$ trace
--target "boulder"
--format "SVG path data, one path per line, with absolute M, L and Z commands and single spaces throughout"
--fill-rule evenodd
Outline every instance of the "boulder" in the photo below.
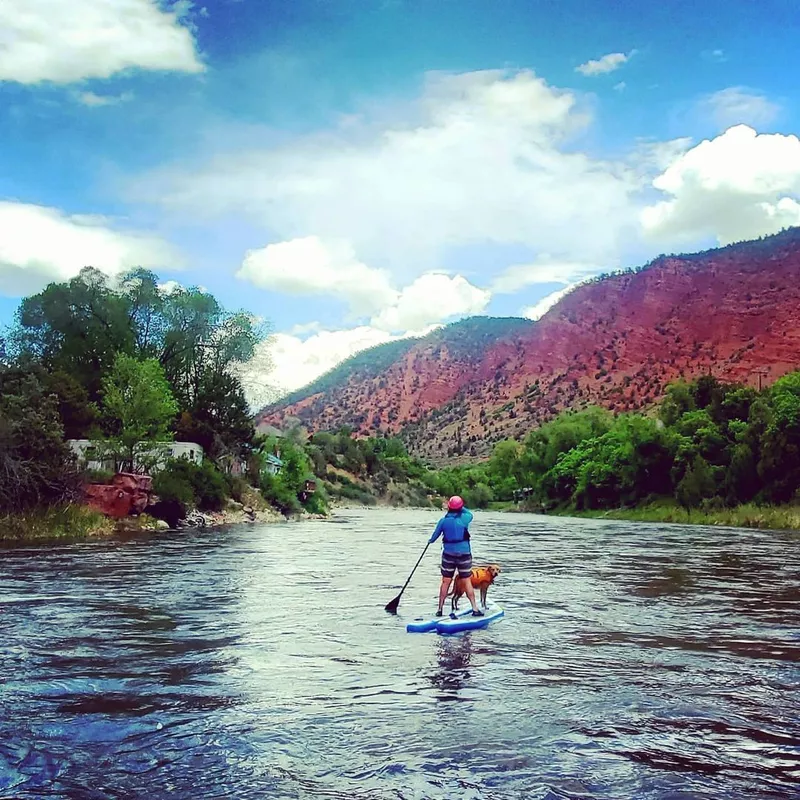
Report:
M 129 473 L 119 473 L 114 476 L 111 484 L 89 484 L 84 487 L 84 494 L 88 505 L 107 516 L 119 519 L 134 514 L 141 514 L 150 502 L 152 491 L 152 478 L 147 475 L 140 475 Z

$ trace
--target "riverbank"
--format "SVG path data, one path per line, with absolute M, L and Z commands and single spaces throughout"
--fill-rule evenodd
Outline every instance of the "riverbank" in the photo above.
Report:
M 0 515 L 0 543 L 7 544 L 41 542 L 60 542 L 109 537 L 117 534 L 132 533 L 144 533 L 171 530 L 167 524 L 146 514 L 115 519 L 104 515 L 84 505 L 73 504 L 64 506 L 8 515 Z M 288 518 L 271 507 L 252 509 L 232 501 L 224 510 L 217 512 L 191 512 L 185 524 L 173 530 L 178 533 L 184 530 L 196 528 L 215 528 L 244 523 L 272 524 L 303 519 L 318 518 L 322 515 L 303 514 Z
M 782 530 L 800 530 L 800 506 L 760 506 L 753 504 L 743 504 L 738 507 L 709 510 L 694 509 L 690 512 L 674 503 L 662 501 L 631 509 L 594 510 L 586 511 L 564 510 L 548 512 L 556 516 L 621 520 L 647 523 L 660 522 L 665 523 Z
M 60 540 L 70 540 L 110 536 L 115 532 L 115 521 L 83 505 L 73 504 L 59 507 L 39 509 L 20 513 L 0 515 L 0 542 L 7 543 Z

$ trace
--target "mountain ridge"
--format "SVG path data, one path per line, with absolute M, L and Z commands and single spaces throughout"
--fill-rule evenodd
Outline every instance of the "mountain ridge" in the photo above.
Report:
M 312 431 L 349 425 L 362 435 L 401 434 L 412 452 L 439 465 L 487 456 L 496 440 L 519 436 L 565 409 L 595 404 L 617 411 L 645 409 L 656 402 L 667 383 L 707 372 L 726 380 L 752 384 L 771 381 L 796 367 L 800 358 L 800 228 L 791 228 L 776 235 L 692 254 L 663 255 L 638 268 L 601 276 L 577 286 L 536 322 L 515 317 L 471 317 L 420 338 L 393 342 L 359 353 L 302 390 L 262 410 L 257 419 L 278 425 L 288 416 L 297 417 Z

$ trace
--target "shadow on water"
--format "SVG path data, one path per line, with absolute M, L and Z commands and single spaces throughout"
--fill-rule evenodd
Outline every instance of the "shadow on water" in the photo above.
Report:
M 241 527 L 43 548 L 3 549 L 0 562 L 0 800 L 115 800 L 119 798 L 327 798 L 517 800 L 702 800 L 800 797 L 800 551 L 797 540 L 777 533 L 543 518 L 525 515 L 477 514 L 473 542 L 476 563 L 497 562 L 504 568 L 492 597 L 506 608 L 506 618 L 482 630 L 451 636 L 405 634 L 403 619 L 430 610 L 438 583 L 436 555 L 426 557 L 404 595 L 399 619 L 383 613 L 436 520 L 436 512 L 348 511 L 330 522 Z
M 438 699 L 445 700 L 460 700 L 465 698 L 459 696 L 459 692 L 467 683 L 470 677 L 469 668 L 472 655 L 472 642 L 470 632 L 459 636 L 437 637 L 436 648 L 436 669 L 430 676 L 431 683 L 442 692 Z

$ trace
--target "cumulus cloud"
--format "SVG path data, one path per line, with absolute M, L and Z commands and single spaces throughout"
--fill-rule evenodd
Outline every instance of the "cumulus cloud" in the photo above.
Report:
M 780 106 L 762 95 L 742 87 L 730 87 L 702 98 L 698 104 L 698 110 L 700 114 L 709 117 L 721 128 L 726 128 L 739 124 L 747 124 L 755 126 L 767 126 L 774 122 L 780 112 Z
M 390 270 L 396 281 L 404 284 L 427 271 L 441 270 L 453 249 L 474 244 L 512 244 L 586 260 L 606 262 L 629 236 L 622 228 L 637 217 L 631 208 L 631 193 L 637 189 L 626 172 L 577 150 L 574 143 L 592 119 L 577 94 L 554 88 L 531 72 L 484 71 L 455 75 L 432 75 L 416 103 L 396 106 L 378 120 L 365 112 L 327 133 L 300 138 L 285 146 L 205 154 L 195 162 L 163 169 L 135 182 L 134 197 L 202 218 L 221 217 L 230 213 L 247 215 L 285 241 L 316 236 L 324 241 L 346 239 L 365 263 Z
M 616 70 L 629 61 L 631 57 L 636 53 L 632 51 L 628 54 L 617 52 L 604 55 L 598 59 L 588 61 L 576 67 L 576 71 L 586 76 L 593 76 L 610 73 Z
M 479 314 L 485 309 L 491 298 L 491 292 L 474 286 L 459 274 L 453 277 L 439 273 L 425 273 L 400 292 L 394 303 L 372 319 L 371 324 L 376 328 L 389 331 L 406 331 L 410 329 L 418 329 L 453 317 Z
M 203 70 L 191 33 L 180 21 L 186 9 L 178 3 L 178 10 L 167 10 L 156 0 L 65 0 L 61 2 L 50 0 L 3 0 L 0 4 L 0 80 L 31 84 L 47 81 L 65 84 L 91 78 L 104 79 L 127 69 L 164 70 L 198 73 Z
M 405 331 L 422 327 L 456 316 L 475 314 L 484 310 L 492 294 L 471 284 L 463 277 L 432 272 L 423 274 L 400 291 L 394 290 L 388 273 L 370 267 L 358 260 L 352 247 L 346 241 L 323 242 L 316 236 L 268 245 L 261 249 L 248 251 L 237 276 L 262 288 L 299 295 L 332 295 L 345 301 L 356 316 L 373 315 L 371 323 L 375 328 L 388 331 Z
M 576 288 L 580 283 L 574 283 L 545 296 L 532 306 L 523 309 L 522 316 L 535 321 L 539 319 L 561 300 L 565 296 Z
M 10 296 L 21 296 L 39 290 L 49 282 L 66 280 L 74 276 L 85 266 L 91 266 L 112 275 L 137 266 L 156 269 L 168 265 L 174 267 L 176 256 L 171 247 L 159 238 L 114 230 L 104 218 L 65 214 L 57 209 L 29 204 L 0 201 L 0 292 Z
M 741 125 L 731 128 L 716 138 L 702 142 L 679 157 L 653 181 L 653 186 L 669 197 L 642 210 L 641 219 L 645 231 L 651 238 L 679 242 L 712 235 L 722 244 L 777 232 L 783 228 L 800 224 L 800 141 L 795 135 L 759 134 L 748 126 Z
M 262 288 L 300 295 L 332 295 L 345 300 L 355 314 L 373 313 L 395 300 L 397 293 L 392 289 L 389 277 L 385 272 L 370 267 L 359 261 L 349 243 L 341 241 L 323 241 L 314 235 L 303 238 L 272 244 L 260 249 L 248 251 L 236 276 Z

